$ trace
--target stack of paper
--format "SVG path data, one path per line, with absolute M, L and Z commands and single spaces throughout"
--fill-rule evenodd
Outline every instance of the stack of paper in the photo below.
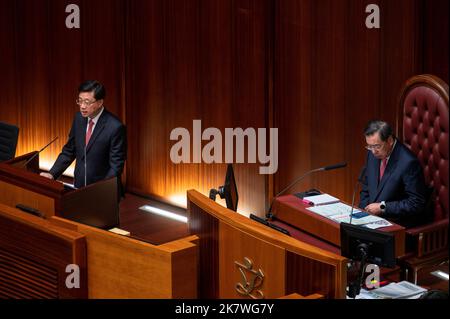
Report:
M 308 207 L 307 209 L 317 214 L 330 219 L 338 223 L 344 222 L 346 223 L 350 223 L 350 214 L 352 210 L 351 206 L 340 202 L 330 204 Z M 380 217 L 372 215 L 370 215 L 360 218 L 352 218 L 351 224 L 358 225 L 363 225 L 368 228 L 373 229 L 390 226 L 392 224 L 386 220 Z M 353 208 L 353 214 L 361 211 L 359 209 Z
M 310 202 L 314 205 L 316 206 L 319 205 L 324 205 L 328 204 L 335 203 L 339 202 L 339 199 L 335 197 L 325 193 L 325 194 L 304 197 L 303 199 Z
M 381 288 L 375 289 L 368 291 L 364 289 L 361 289 L 361 293 L 355 299 L 416 299 L 428 290 L 418 286 L 406 281 L 403 281 L 398 283 L 391 283 Z

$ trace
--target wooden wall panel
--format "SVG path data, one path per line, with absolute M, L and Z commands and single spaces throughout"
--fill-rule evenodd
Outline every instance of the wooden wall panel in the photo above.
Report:
M 73 119 L 74 114 L 80 109 L 75 102 L 77 95 L 77 90 L 80 83 L 83 79 L 82 70 L 83 61 L 81 53 L 81 48 L 83 47 L 82 36 L 82 29 L 67 29 L 65 25 L 65 19 L 68 14 L 65 11 L 66 6 L 71 3 L 79 5 L 81 10 L 82 6 L 81 1 L 60 1 L 52 3 L 48 8 L 49 12 L 48 34 L 49 38 L 48 60 L 49 60 L 47 76 L 50 89 L 49 94 L 49 111 L 47 115 L 49 118 L 47 126 L 49 130 L 47 137 L 48 142 L 58 135 L 58 140 L 54 143 L 46 150 L 40 154 L 40 163 L 42 168 L 48 169 L 52 166 L 62 147 L 66 143 Z M 68 174 L 73 174 L 74 164 L 65 172 Z M 45 142 L 42 146 L 37 145 L 34 147 L 42 147 L 47 144 Z M 84 11 L 81 12 L 81 20 L 84 16 Z M 26 130 L 27 127 L 20 128 Z
M 399 91 L 404 81 L 412 75 L 421 72 L 420 54 L 421 50 L 418 40 L 421 13 L 418 1 L 323 1 L 311 3 L 307 1 L 284 0 L 276 2 L 277 7 L 275 21 L 275 72 L 274 103 L 276 112 L 275 125 L 280 127 L 280 169 L 275 179 L 275 193 L 297 177 L 310 169 L 343 161 L 348 162 L 348 168 L 335 171 L 316 174 L 291 189 L 291 193 L 311 187 L 316 187 L 350 201 L 353 187 L 365 159 L 363 130 L 366 123 L 372 118 L 382 118 L 395 125 L 396 105 Z M 365 25 L 367 14 L 364 9 L 370 2 L 379 5 L 381 14 L 381 29 L 368 29 Z
M 124 109 L 122 86 L 123 60 L 123 1 L 47 1 L 20 1 L 4 0 L 0 2 L 2 19 L 2 40 L 5 33 L 5 40 L 2 44 L 2 68 L 6 69 L 6 94 L 0 100 L 1 113 L 0 120 L 20 126 L 17 155 L 40 149 L 58 135 L 58 140 L 40 155 L 41 167 L 47 170 L 51 167 L 67 139 L 74 115 L 79 110 L 75 102 L 79 84 L 86 79 L 97 79 L 104 83 L 107 89 L 107 98 L 105 105 L 114 113 L 121 117 Z M 68 29 L 64 23 L 68 14 L 65 10 L 66 6 L 73 3 L 80 6 L 81 29 Z M 65 172 L 72 175 L 74 165 Z
M 15 23 L 15 16 L 16 8 L 9 2 L 2 0 L 0 2 L 0 28 L 1 32 L 0 51 L 0 65 L 2 68 L 2 94 L 0 94 L 0 120 L 9 123 L 17 125 L 20 114 L 18 107 L 18 86 L 17 88 L 18 79 L 16 51 L 16 39 L 17 39 Z
M 226 168 L 225 164 L 184 163 L 175 164 L 170 161 L 170 149 L 176 142 L 169 139 L 172 130 L 181 127 L 188 129 L 193 139 L 193 120 L 201 120 L 202 128 L 215 127 L 221 130 L 224 139 L 224 128 L 229 127 L 256 128 L 265 126 L 266 91 L 265 21 L 267 14 L 267 6 L 261 6 L 261 1 L 192 1 L 133 1 L 128 4 L 131 19 L 127 21 L 127 52 L 129 56 L 126 70 L 127 86 L 127 121 L 132 139 L 129 146 L 128 175 L 128 189 L 140 193 L 150 194 L 180 205 L 186 205 L 186 189 L 195 188 L 207 194 L 211 188 L 223 185 Z M 244 212 L 265 211 L 265 177 L 258 174 L 258 164 L 236 164 L 235 171 L 240 196 L 239 209 Z M 221 160 L 225 160 L 224 146 Z M 193 156 L 191 148 L 191 162 Z
M 448 61 L 449 53 L 449 8 L 450 2 L 446 0 L 423 0 L 420 2 L 419 13 L 423 23 L 421 25 L 423 34 L 420 43 L 423 53 L 423 73 L 433 74 L 443 79 L 448 85 L 449 81 L 449 65 Z

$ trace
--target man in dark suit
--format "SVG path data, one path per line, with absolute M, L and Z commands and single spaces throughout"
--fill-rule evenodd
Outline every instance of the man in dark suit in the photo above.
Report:
M 80 111 L 76 114 L 70 131 L 68 140 L 58 157 L 55 163 L 48 173 L 41 173 L 41 175 L 51 179 L 57 179 L 76 158 L 76 163 L 74 175 L 74 186 L 77 188 L 91 184 L 101 180 L 113 177 L 117 177 L 119 182 L 119 194 L 123 194 L 120 179 L 126 158 L 126 133 L 125 126 L 121 123 L 119 119 L 103 107 L 105 92 L 103 85 L 96 81 L 86 81 L 80 85 L 79 90 L 78 98 L 76 102 L 80 107 Z
M 363 185 L 360 195 L 360 202 L 359 206 L 371 214 L 380 216 L 401 224 L 408 225 L 412 223 L 417 223 L 422 219 L 425 212 L 425 205 L 427 200 L 426 189 L 422 168 L 416 156 L 393 135 L 392 129 L 388 123 L 379 120 L 369 122 L 364 132 L 368 151 L 367 156 L 365 175 L 363 181 Z

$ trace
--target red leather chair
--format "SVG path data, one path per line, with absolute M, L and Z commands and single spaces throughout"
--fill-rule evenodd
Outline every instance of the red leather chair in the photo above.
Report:
M 422 165 L 427 185 L 433 190 L 431 197 L 431 204 L 434 214 L 431 222 L 406 230 L 407 254 L 403 260 L 406 279 L 417 283 L 417 274 L 422 268 L 448 261 L 448 229 L 449 207 L 449 89 L 447 84 L 436 76 L 426 74 L 413 77 L 406 81 L 399 98 L 399 109 L 397 121 L 397 137 L 416 154 Z

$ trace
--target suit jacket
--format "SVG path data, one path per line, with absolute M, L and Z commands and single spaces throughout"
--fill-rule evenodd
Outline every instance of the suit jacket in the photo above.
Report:
M 94 183 L 98 181 L 117 176 L 119 183 L 119 190 L 118 197 L 123 194 L 120 179 L 126 158 L 126 131 L 125 127 L 118 118 L 111 113 L 104 109 L 97 122 L 87 146 L 86 147 L 85 142 L 87 123 L 87 118 L 83 118 L 80 112 L 76 114 L 70 131 L 68 140 L 58 157 L 55 163 L 49 172 L 57 179 L 76 158 L 76 163 L 74 175 L 75 179 L 74 186 L 78 188 L 85 186 L 85 162 L 86 164 L 86 185 Z
M 362 189 L 360 193 L 360 202 L 359 207 L 363 208 L 372 203 L 378 203 L 385 200 L 386 205 L 385 212 L 380 216 L 393 220 L 398 223 L 406 225 L 408 220 L 416 219 L 425 213 L 425 206 L 427 199 L 427 194 L 422 167 L 414 154 L 405 146 L 397 140 L 395 147 L 392 152 L 388 161 L 382 180 L 379 183 L 379 176 L 380 160 L 373 156 L 372 152 L 368 151 L 366 165 L 366 171 L 362 183 Z

